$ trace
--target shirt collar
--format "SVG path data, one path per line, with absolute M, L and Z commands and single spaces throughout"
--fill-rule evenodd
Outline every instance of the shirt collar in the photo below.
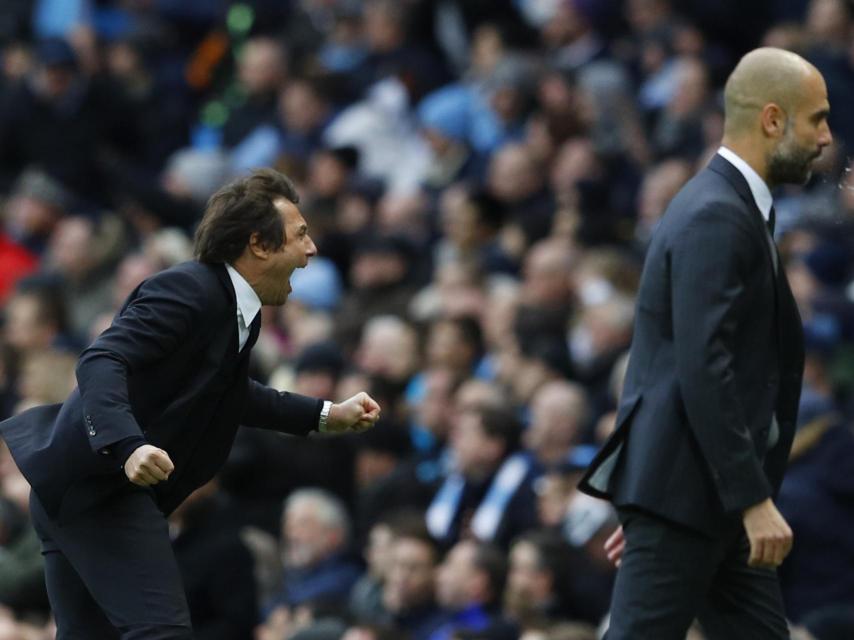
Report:
M 245 326 L 250 327 L 260 309 L 262 304 L 257 294 L 252 287 L 238 271 L 229 264 L 225 264 L 226 268 L 233 285 L 236 297 L 237 306 L 241 313 Z
M 733 151 L 721 145 L 717 153 L 732 164 L 743 175 L 747 182 L 756 204 L 766 222 L 769 220 L 770 213 L 773 203 L 773 199 L 770 190 L 765 182 L 751 166 Z

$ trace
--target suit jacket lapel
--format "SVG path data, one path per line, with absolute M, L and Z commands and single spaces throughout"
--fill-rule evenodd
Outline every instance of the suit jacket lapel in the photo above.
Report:
M 750 212 L 749 218 L 756 231 L 760 235 L 766 256 L 771 266 L 773 275 L 776 280 L 782 267 L 776 255 L 776 246 L 771 238 L 764 218 L 756 203 L 747 181 L 738 169 L 720 155 L 716 154 L 709 163 L 708 168 L 722 175 L 731 183 L 735 190 Z

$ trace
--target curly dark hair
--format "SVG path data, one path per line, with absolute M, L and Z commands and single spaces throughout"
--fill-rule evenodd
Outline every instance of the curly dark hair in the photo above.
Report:
M 283 245 L 286 239 L 284 226 L 273 201 L 283 198 L 295 204 L 299 203 L 299 195 L 290 179 L 275 170 L 266 168 L 253 171 L 249 176 L 237 179 L 219 189 L 208 201 L 204 215 L 196 231 L 194 241 L 194 254 L 199 261 L 209 263 L 233 262 L 242 254 L 253 233 L 258 233 L 264 248 L 277 249 Z

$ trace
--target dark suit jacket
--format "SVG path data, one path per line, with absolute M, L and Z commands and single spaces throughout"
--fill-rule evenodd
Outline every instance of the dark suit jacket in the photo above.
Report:
M 582 491 L 612 500 L 617 506 L 634 506 L 696 529 L 713 533 L 739 515 L 743 509 L 773 495 L 781 483 L 794 432 L 803 368 L 803 340 L 801 322 L 781 264 L 775 276 L 770 237 L 744 177 L 726 159 L 715 155 L 709 166 L 692 179 L 672 201 L 652 239 L 641 280 L 630 360 L 614 432 L 581 480 Z M 777 444 L 769 449 L 768 436 L 774 414 L 780 427 Z
M 144 282 L 131 294 L 109 328 L 83 352 L 76 368 L 78 386 L 63 404 L 38 406 L 0 424 L 0 430 L 21 470 L 51 517 L 69 517 L 130 486 L 112 446 L 130 437 L 143 435 L 149 443 L 166 450 L 176 467 L 169 479 L 152 487 L 157 505 L 167 515 L 191 492 L 211 478 L 225 461 L 239 424 L 305 435 L 316 426 L 323 401 L 269 389 L 248 377 L 248 356 L 260 330 L 260 313 L 254 320 L 246 347 L 239 353 L 235 294 L 225 266 L 188 262 L 159 273 Z

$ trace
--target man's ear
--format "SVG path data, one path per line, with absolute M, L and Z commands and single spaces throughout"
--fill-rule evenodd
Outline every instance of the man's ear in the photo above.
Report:
M 268 259 L 270 254 L 269 250 L 265 245 L 258 232 L 253 232 L 250 236 L 248 246 L 250 253 L 255 257 L 262 260 Z
M 780 106 L 773 102 L 765 105 L 760 113 L 761 126 L 766 135 L 771 138 L 780 138 L 784 135 L 787 121 L 787 114 Z

